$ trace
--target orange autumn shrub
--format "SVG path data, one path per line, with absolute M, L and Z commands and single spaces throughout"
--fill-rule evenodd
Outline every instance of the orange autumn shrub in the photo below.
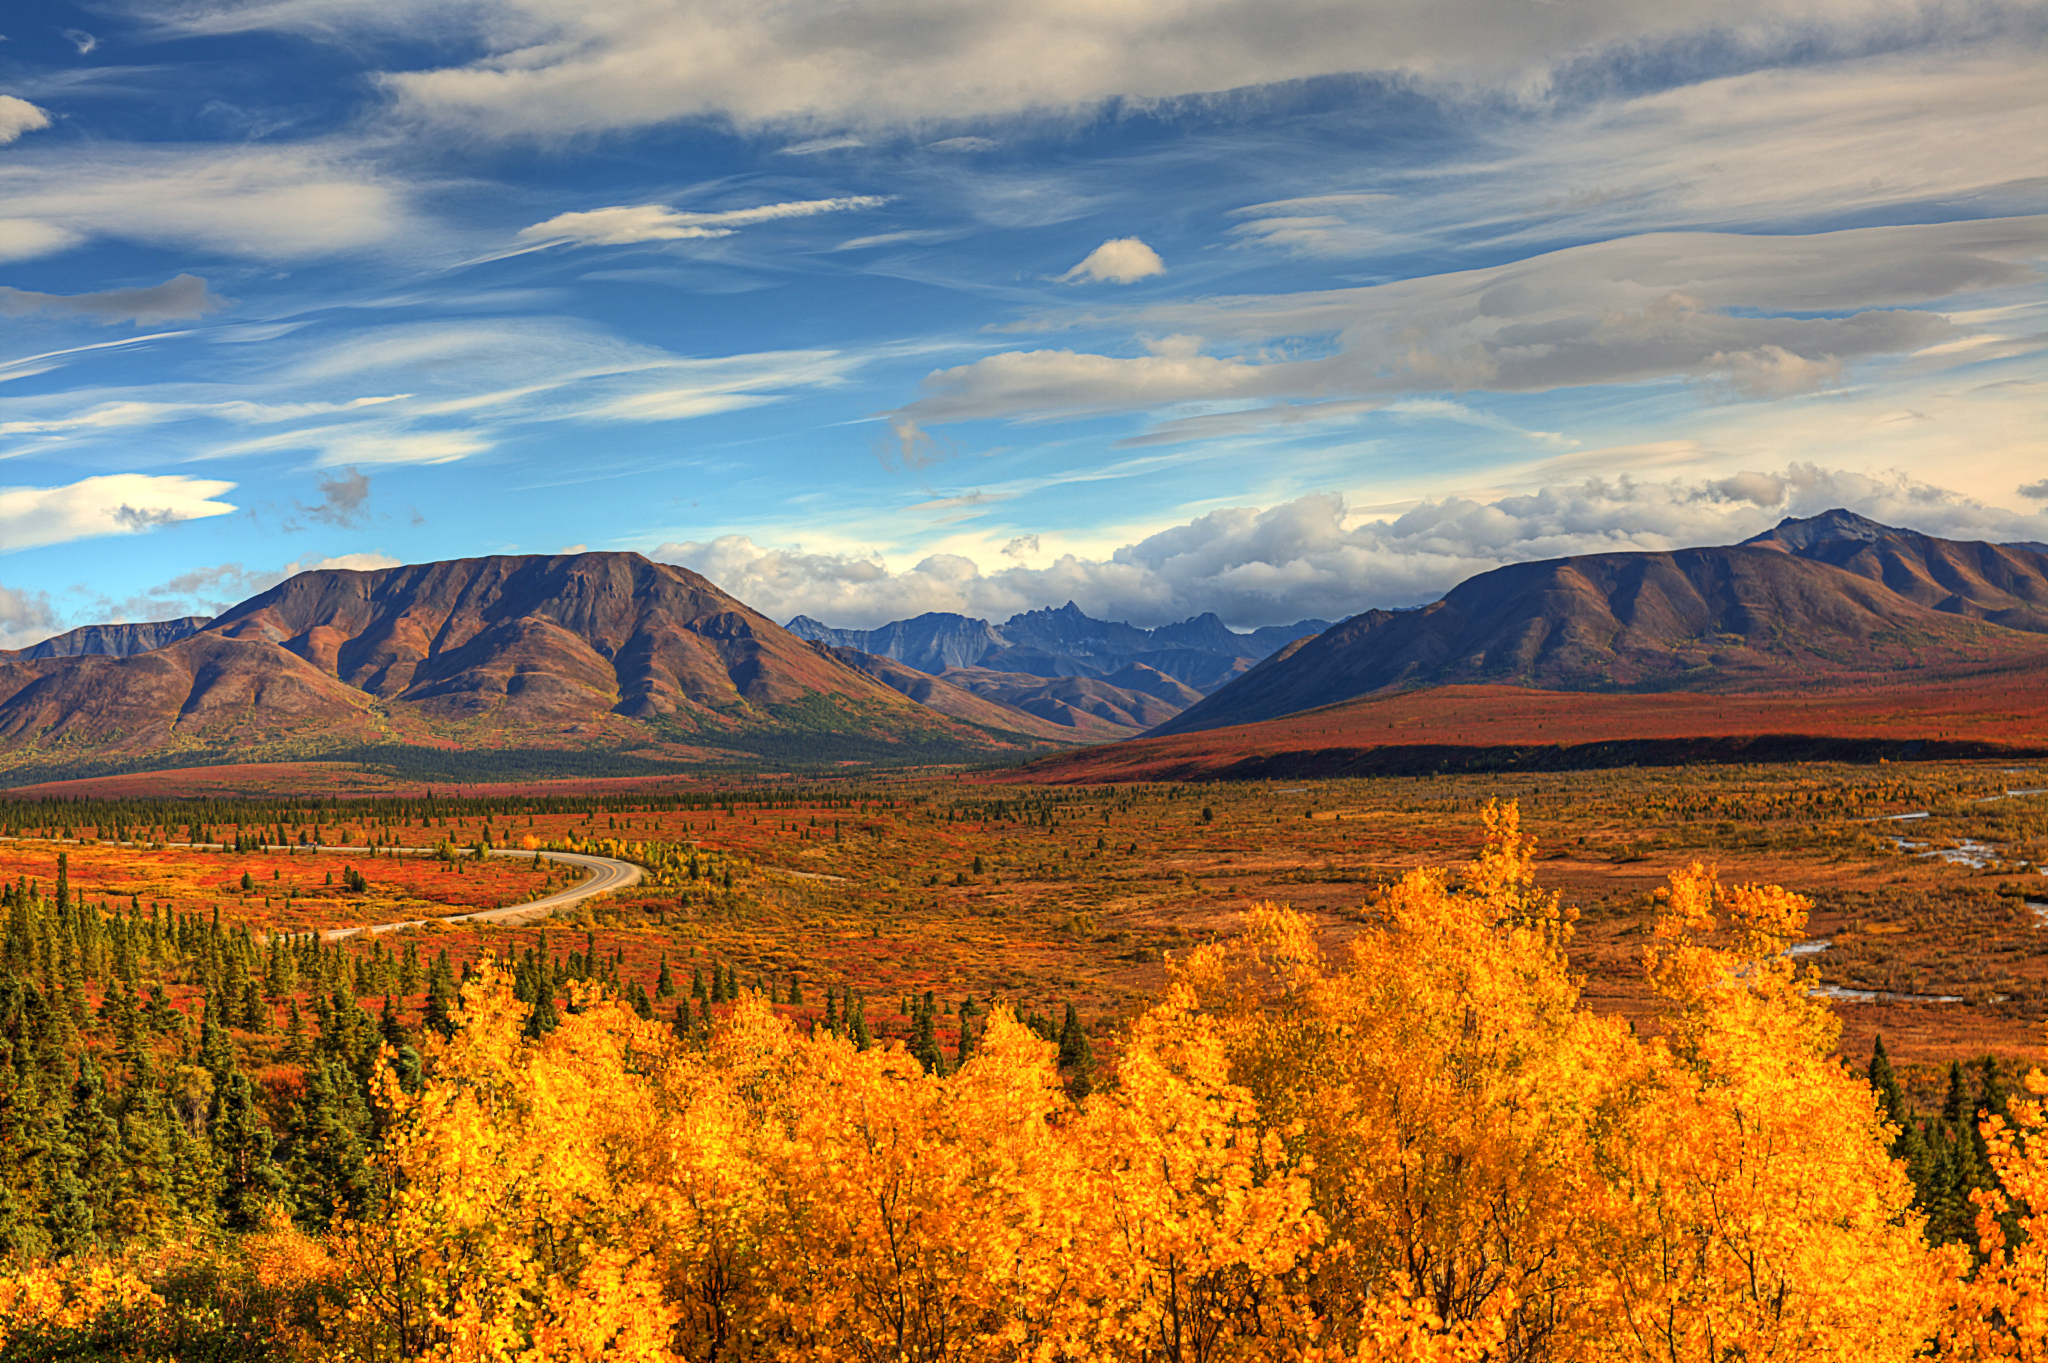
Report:
M 87 1328 L 110 1314 L 161 1305 L 161 1300 L 147 1283 L 123 1266 L 68 1258 L 27 1266 L 16 1272 L 0 1274 L 0 1350 L 17 1345 L 22 1341 Z

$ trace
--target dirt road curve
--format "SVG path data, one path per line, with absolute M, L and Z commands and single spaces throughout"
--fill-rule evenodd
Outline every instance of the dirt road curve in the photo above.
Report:
M 524 858 L 538 857 L 553 862 L 577 866 L 589 873 L 584 880 L 538 900 L 464 914 L 427 919 L 417 919 L 321 931 L 321 940 L 332 941 L 362 935 L 374 935 L 408 927 L 419 927 L 431 922 L 448 923 L 479 922 L 521 925 L 541 921 L 557 911 L 596 896 L 640 884 L 644 869 L 633 864 L 594 855 L 545 850 L 491 849 L 492 856 Z M 325 845 L 314 848 L 267 844 L 262 850 L 269 852 L 307 852 L 372 856 L 370 847 Z M 68 839 L 14 839 L 19 842 L 48 842 L 54 845 L 135 847 L 137 843 Z M 431 857 L 435 848 L 387 847 L 376 850 L 388 855 L 393 852 Z M 224 851 L 222 844 L 167 843 L 161 846 L 208 851 Z
M 517 849 L 492 849 L 492 856 L 527 858 L 535 856 L 553 862 L 578 866 L 589 873 L 584 880 L 538 900 L 465 914 L 428 919 L 406 920 L 360 927 L 322 931 L 322 940 L 333 941 L 360 935 L 373 935 L 408 927 L 419 927 L 431 922 L 451 924 L 473 922 L 521 925 L 540 921 L 563 909 L 595 896 L 620 890 L 640 883 L 644 874 L 641 866 L 594 855 L 542 850 L 536 853 Z M 323 847 L 324 852 L 368 854 L 369 848 Z M 402 849 L 404 852 L 431 855 L 433 849 Z

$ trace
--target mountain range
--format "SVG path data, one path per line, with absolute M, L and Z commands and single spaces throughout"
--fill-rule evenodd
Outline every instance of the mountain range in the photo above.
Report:
M 1132 736 L 1165 722 L 1291 642 L 1329 628 L 1329 621 L 1309 620 L 1239 634 L 1211 612 L 1152 629 L 1091 618 L 1070 600 L 1064 607 L 1018 613 L 999 626 L 981 618 L 935 612 L 865 630 L 835 628 L 800 614 L 787 624 L 793 634 L 833 648 L 836 655 L 922 703 L 952 715 L 967 713 L 953 691 L 966 692 L 1038 721 L 1024 730 L 1073 739 L 1111 739 Z
M 786 626 L 799 637 L 886 657 L 935 676 L 962 667 L 1045 678 L 1106 677 L 1136 663 L 1165 674 L 1206 695 L 1293 640 L 1328 629 L 1329 621 L 1309 620 L 1238 634 L 1211 612 L 1153 629 L 1090 618 L 1071 600 L 1063 607 L 1018 613 L 999 626 L 978 618 L 936 611 L 869 630 L 837 629 L 800 614 Z
M 1237 634 L 1212 614 L 1151 630 L 1091 618 L 1074 606 L 1022 613 L 1001 624 L 936 613 L 866 631 L 836 630 L 800 616 L 784 629 L 695 573 L 628 553 L 483 557 L 367 571 L 307 571 L 212 618 L 88 627 L 0 656 L 0 771 L 6 779 L 197 760 L 260 761 L 409 750 L 604 753 L 653 761 L 790 766 L 999 760 L 1139 735 L 1191 737 L 1292 716 L 1289 743 L 1312 744 L 1324 708 L 1417 691 L 1513 698 L 1516 694 L 1790 693 L 1848 686 L 2037 686 L 2048 664 L 2048 555 L 2031 546 L 1947 541 L 1834 510 L 1725 547 L 1590 555 L 1511 565 L 1469 578 L 1433 604 Z M 1661 705 L 1657 725 L 1684 727 L 1684 706 Z
M 91 624 L 51 637 L 20 650 L 0 650 L 0 662 L 37 660 L 83 656 L 127 657 L 161 648 L 198 632 L 209 623 L 208 616 L 191 616 L 159 622 Z

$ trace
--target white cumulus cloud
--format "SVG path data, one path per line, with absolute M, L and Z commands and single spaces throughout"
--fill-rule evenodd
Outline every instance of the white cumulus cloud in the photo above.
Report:
M 1137 237 L 1110 239 L 1093 250 L 1080 262 L 1058 277 L 1063 282 L 1107 282 L 1126 284 L 1167 272 L 1164 263 L 1153 249 Z
M 274 568 L 250 568 L 237 561 L 187 570 L 123 600 L 102 598 L 80 613 L 80 622 L 163 620 L 193 615 L 216 616 L 234 605 L 306 571 L 333 569 L 368 571 L 400 566 L 401 561 L 387 554 L 372 551 L 295 560 Z
M 29 102 L 12 95 L 0 95 L 0 145 L 12 143 L 28 132 L 49 128 L 51 121 L 48 112 Z
M 27 647 L 61 631 L 60 618 L 46 592 L 34 590 L 10 588 L 0 583 L 0 651 Z
M 257 590 L 262 590 L 304 572 L 326 570 L 372 571 L 401 566 L 402 561 L 381 552 L 356 552 L 316 559 L 294 560 L 276 571 L 272 580 Z

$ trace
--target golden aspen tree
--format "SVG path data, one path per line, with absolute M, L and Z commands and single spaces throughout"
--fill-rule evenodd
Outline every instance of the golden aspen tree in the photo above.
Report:
M 155 1291 L 126 1265 L 70 1257 L 27 1265 L 16 1272 L 0 1274 L 0 1350 L 18 1346 L 26 1340 L 86 1326 L 115 1311 L 136 1311 L 163 1304 Z
M 1785 948 L 1803 931 L 1809 903 L 1777 887 L 1721 887 L 1709 869 L 1697 864 L 1670 876 L 1668 902 L 1645 960 L 1652 982 L 1672 1007 L 1666 1037 L 1650 1042 L 1624 1081 L 1635 1091 L 1602 1149 L 1607 1195 L 1595 1209 L 1605 1326 L 1587 1341 L 1586 1357 L 1677 1362 L 1769 1357 L 1902 1361 L 1916 1356 L 1932 1335 L 1943 1287 L 1955 1274 L 1954 1258 L 1925 1246 L 1905 1172 L 1885 1152 L 1885 1129 L 1867 1083 L 1830 1057 L 1837 1025 Z
M 1289 1323 L 1288 1303 L 1274 1288 L 1323 1234 L 1322 1222 L 1310 1208 L 1310 1189 L 1277 1131 L 1261 1126 L 1252 1094 L 1230 1081 L 1228 1053 L 1214 1024 L 1196 1012 L 1196 992 L 1182 981 L 1135 1025 L 1117 1069 L 1118 1087 L 1113 1097 L 1094 1099 L 1074 1132 L 1089 1172 L 1085 1221 L 1076 1247 L 1100 1274 L 1091 1293 L 1102 1305 L 1069 1347 L 1074 1356 L 1164 1360 L 1170 1363 L 1268 1357 Z
M 1974 1193 L 1981 1262 L 1972 1280 L 1958 1285 L 1945 1341 L 1952 1356 L 1973 1360 L 2025 1360 L 2032 1363 L 2048 1358 L 2048 1074 L 2035 1068 L 2024 1082 L 2034 1097 L 2012 1100 L 2009 1118 L 1993 1114 L 1983 1120 L 1983 1132 L 1998 1186 Z M 2005 1222 L 2009 1217 L 2016 1234 L 2009 1234 Z
M 379 1157 L 388 1184 L 383 1211 L 371 1221 L 346 1228 L 339 1258 L 356 1292 L 352 1307 L 337 1324 L 350 1351 L 371 1358 L 566 1360 L 618 1356 L 663 1360 L 676 1311 L 662 1292 L 645 1169 L 645 1148 L 657 1122 L 648 1070 L 666 1052 L 663 1031 L 618 1003 L 581 996 L 556 1030 L 530 1046 L 521 1040 L 527 1006 L 514 999 L 503 973 L 488 963 L 465 992 L 466 1025 L 434 1054 L 435 1078 L 413 1097 L 390 1079 L 383 1094 L 395 1117 Z
M 1081 1172 L 1053 1123 L 1066 1105 L 1049 1047 L 1000 1010 L 992 1015 L 981 1048 L 960 1074 L 942 1082 L 901 1049 L 859 1051 L 838 1037 L 790 1043 L 793 1064 L 764 1115 L 759 1158 L 777 1207 L 763 1234 L 764 1253 L 771 1266 L 775 1331 L 796 1343 L 792 1357 L 930 1360 L 1004 1357 L 1045 1336 L 1070 1288 L 1058 1260 L 1072 1233 L 1065 1202 Z M 743 1005 L 740 1027 L 789 1029 L 764 1006 L 749 1020 Z
M 1323 1358 L 1545 1357 L 1586 1300 L 1577 1245 L 1585 1233 L 1589 1115 L 1598 1107 L 1608 1055 L 1622 1040 L 1617 1026 L 1582 1011 L 1563 956 L 1570 918 L 1532 883 L 1533 848 L 1510 805 L 1488 807 L 1486 849 L 1456 880 L 1442 870 L 1413 871 L 1386 892 L 1342 961 L 1325 961 L 1301 915 L 1268 906 L 1254 910 L 1247 937 L 1194 956 L 1188 974 L 1224 1025 L 1235 1075 L 1256 1097 L 1265 1121 L 1303 1155 L 1328 1240 L 1305 1258 L 1292 1283 Z

